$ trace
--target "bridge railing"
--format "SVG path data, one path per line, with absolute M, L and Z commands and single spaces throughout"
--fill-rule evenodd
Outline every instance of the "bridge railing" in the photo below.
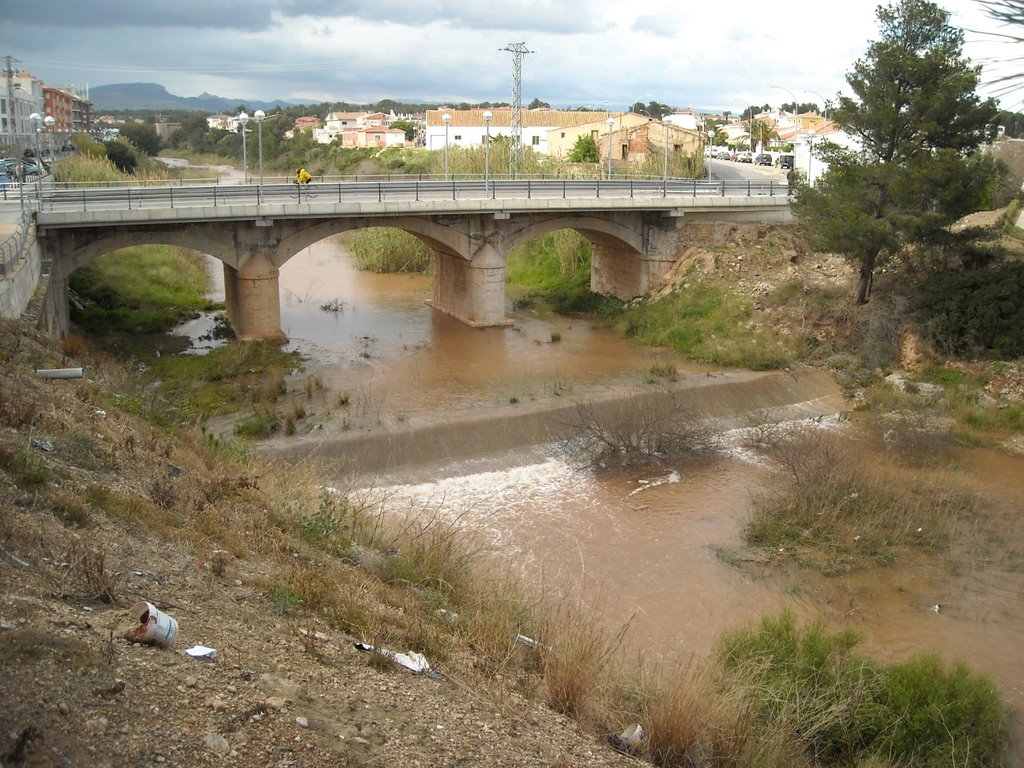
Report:
M 233 205 L 271 205 L 340 203 L 496 200 L 508 201 L 538 199 L 586 199 L 736 197 L 788 197 L 789 185 L 775 181 L 709 181 L 690 179 L 621 179 L 599 180 L 549 179 L 480 179 L 422 180 L 397 177 L 386 181 L 351 181 L 304 184 L 285 183 L 224 185 L 220 184 L 74 188 L 58 185 L 44 190 L 37 203 L 41 209 L 51 211 L 162 208 Z

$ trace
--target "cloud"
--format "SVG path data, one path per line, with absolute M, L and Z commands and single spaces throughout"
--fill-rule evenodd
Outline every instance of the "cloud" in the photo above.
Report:
M 830 97 L 846 87 L 844 75 L 878 35 L 873 4 L 856 2 L 830 6 L 828 25 L 822 24 L 820 0 L 792 0 L 782 21 L 758 23 L 763 7 L 752 0 L 734 0 L 727 15 L 712 5 L 650 0 L 635 7 L 612 0 L 508 0 L 499 4 L 461 0 L 180 0 L 155 5 L 141 0 L 98 0 L 88 4 L 63 0 L 10 2 L 0 17 L 0 35 L 18 64 L 51 84 L 158 82 L 177 95 L 188 96 L 206 91 L 237 100 L 298 99 L 315 93 L 318 101 L 374 102 L 386 98 L 433 102 L 500 101 L 511 99 L 512 55 L 503 49 L 511 42 L 523 41 L 531 52 L 522 61 L 523 101 L 537 97 L 552 104 L 626 106 L 638 99 L 685 107 L 720 109 L 792 100 L 778 85 L 809 101 L 809 89 Z M 973 0 L 947 0 L 956 12 L 953 19 L 986 28 Z
M 672 38 L 678 36 L 678 29 L 677 22 L 662 16 L 646 15 L 641 15 L 636 18 L 632 25 L 632 31 L 640 33 L 645 33 L 653 35 Z

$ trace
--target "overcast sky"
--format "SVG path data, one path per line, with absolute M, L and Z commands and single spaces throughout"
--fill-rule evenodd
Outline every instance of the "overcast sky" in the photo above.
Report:
M 750 104 L 817 101 L 848 89 L 844 76 L 879 35 L 874 1 L 793 0 L 775 5 L 745 0 L 719 3 L 688 0 L 495 0 L 120 0 L 11 0 L 0 18 L 0 55 L 14 55 L 20 66 L 52 85 L 156 82 L 180 97 L 207 93 L 243 101 L 280 99 L 310 103 L 341 101 L 372 103 L 382 99 L 447 103 L 512 100 L 513 55 L 502 48 L 522 41 L 530 51 L 522 60 L 522 95 L 524 106 L 536 97 L 553 105 L 621 109 L 637 100 L 662 102 L 675 107 L 737 111 Z M 951 12 L 951 23 L 967 30 L 964 54 L 986 67 L 986 82 L 1007 72 L 1006 60 L 1018 55 L 1013 45 L 996 42 L 991 33 L 1018 31 L 997 25 L 977 0 L 947 0 L 938 4 Z M 1000 99 L 1004 108 L 1022 110 L 1022 93 L 1016 91 Z M 995 95 L 993 86 L 982 89 L 983 95 Z

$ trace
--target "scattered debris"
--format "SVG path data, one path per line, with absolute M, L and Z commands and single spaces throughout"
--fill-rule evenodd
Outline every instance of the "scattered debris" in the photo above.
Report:
M 49 379 L 62 379 L 83 378 L 84 369 L 80 367 L 76 368 L 46 369 L 36 369 L 35 373 L 37 377 Z
M 640 486 L 629 493 L 627 498 L 632 496 L 640 492 L 656 487 L 667 484 L 679 483 L 681 479 L 680 473 L 676 470 L 672 470 L 663 478 L 653 480 L 647 479 L 639 479 Z
M 547 646 L 533 639 L 521 634 L 516 637 L 516 641 L 529 647 L 533 648 L 546 649 Z
M 178 624 L 177 620 L 161 611 L 152 604 L 146 601 L 137 602 L 132 608 L 131 613 L 138 618 L 139 625 L 127 635 L 128 639 L 137 642 L 151 643 L 163 647 L 169 646 L 174 640 L 178 630 Z
M 398 653 L 387 649 L 379 648 L 360 642 L 355 642 L 355 647 L 362 652 L 377 653 L 390 659 L 397 664 L 418 674 L 423 674 L 436 679 L 442 678 L 441 674 L 432 669 L 424 656 L 416 652 Z
M 646 749 L 647 741 L 643 728 L 640 724 L 633 724 L 625 729 L 621 734 L 609 736 L 608 740 L 612 747 L 619 751 L 633 754 L 637 754 Z
M 184 650 L 184 653 L 194 658 L 207 659 L 215 659 L 217 656 L 217 649 L 212 648 L 201 645 L 197 645 Z
M 46 452 L 51 452 L 54 450 L 54 446 L 51 441 L 33 438 L 31 444 L 35 447 Z

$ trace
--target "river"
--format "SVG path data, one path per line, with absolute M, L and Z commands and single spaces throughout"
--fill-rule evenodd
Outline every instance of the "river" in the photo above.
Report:
M 758 398 L 774 408 L 779 385 L 793 388 L 792 416 L 816 416 L 821 429 L 856 430 L 849 421 L 830 417 L 845 406 L 836 389 L 812 381 L 806 394 L 794 383 L 687 363 L 668 352 L 640 347 L 586 321 L 559 317 L 538 309 L 510 310 L 510 328 L 472 329 L 428 308 L 431 278 L 419 275 L 376 275 L 355 270 L 342 238 L 331 238 L 298 255 L 281 269 L 281 319 L 289 344 L 308 358 L 305 374 L 293 378 L 290 395 L 306 402 L 308 434 L 273 441 L 262 449 L 289 458 L 313 453 L 336 461 L 325 485 L 372 488 L 395 515 L 437 508 L 482 539 L 493 553 L 543 589 L 598 608 L 611 628 L 630 622 L 627 644 L 654 660 L 701 659 L 723 632 L 788 607 L 798 615 L 860 630 L 872 655 L 891 662 L 928 650 L 992 675 L 1011 708 L 1024 706 L 1024 568 L 980 568 L 965 571 L 909 561 L 859 574 L 828 578 L 796 568 L 770 570 L 736 561 L 754 496 L 774 481 L 774 469 L 745 441 L 741 418 L 722 421 L 726 447 L 712 458 L 671 464 L 646 472 L 584 472 L 568 464 L 550 442 L 516 438 L 537 414 L 571 413 L 575 405 L 667 384 L 651 374 L 652 368 L 676 371 L 674 387 L 691 386 L 716 414 L 753 409 Z M 1024 508 L 1024 459 L 989 450 L 963 449 L 955 468 L 981 491 L 996 487 L 1015 520 Z M 1010 523 L 1008 548 L 1019 547 L 1024 523 Z M 1013 764 L 1024 762 L 1018 745 Z

